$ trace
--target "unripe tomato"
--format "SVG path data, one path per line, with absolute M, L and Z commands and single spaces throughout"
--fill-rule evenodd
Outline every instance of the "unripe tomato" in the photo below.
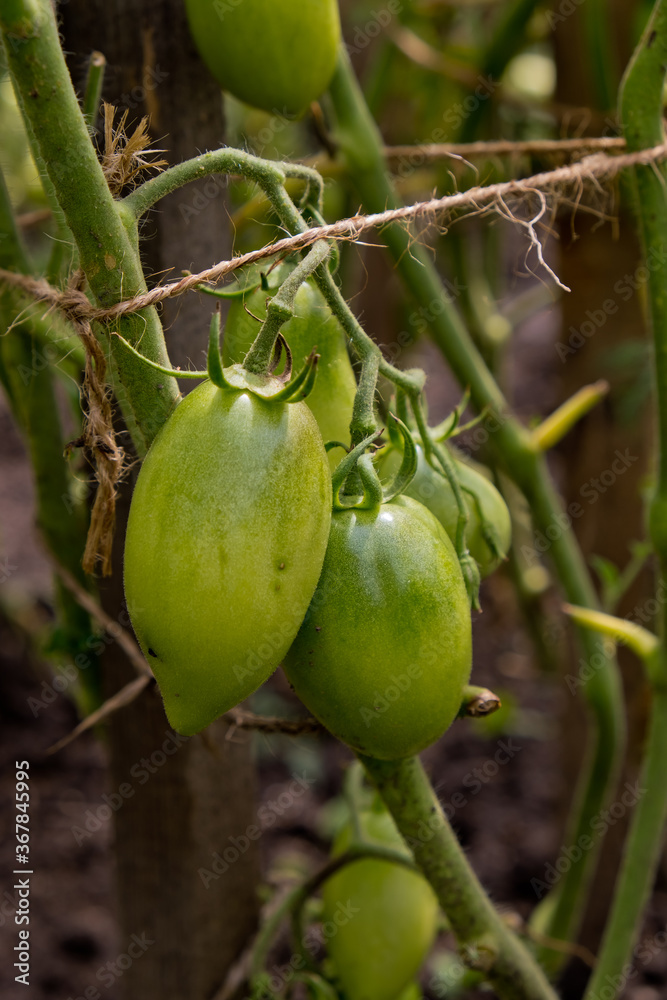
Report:
M 437 927 L 438 903 L 430 886 L 423 876 L 389 861 L 365 858 L 345 866 L 325 883 L 323 890 L 323 920 L 338 928 L 327 941 L 327 947 L 347 1000 L 395 1000 L 410 995 L 409 986 L 425 960 L 433 943 Z M 388 812 L 379 805 L 360 814 L 359 823 L 363 841 L 391 848 L 409 857 L 409 852 Z M 355 841 L 352 823 L 347 822 L 334 842 L 333 857 L 343 854 Z M 337 924 L 335 919 L 341 903 L 350 903 L 351 918 L 346 922 Z
M 503 558 L 492 552 L 484 536 L 477 503 L 486 519 L 494 526 L 501 555 L 506 556 L 511 543 L 511 525 L 510 514 L 503 498 L 492 482 L 483 473 L 484 467 L 468 460 L 460 460 L 452 456 L 469 516 L 466 535 L 469 551 L 480 567 L 480 575 L 485 578 L 498 567 Z M 454 543 L 456 537 L 458 508 L 448 480 L 426 461 L 422 448 L 417 444 L 418 462 L 417 471 L 405 493 L 422 503 L 436 516 Z M 392 448 L 380 465 L 383 476 L 392 474 L 400 465 L 401 453 Z
M 304 622 L 284 661 L 284 669 L 299 698 L 332 733 L 357 751 L 381 759 L 395 759 L 416 754 L 439 738 L 456 717 L 471 668 L 471 618 L 466 589 L 453 546 L 437 519 L 422 505 L 403 495 L 372 510 L 348 509 L 333 513 L 329 543 L 320 580 Z
M 315 348 L 320 356 L 315 385 L 306 402 L 317 421 L 324 442 L 338 440 L 347 443 L 350 437 L 349 430 L 356 388 L 356 382 L 347 351 L 345 334 L 317 288 L 307 281 L 301 287 L 296 295 L 293 318 L 282 326 L 281 331 L 291 349 L 296 369 Z M 282 269 L 277 277 L 271 279 L 271 290 L 267 292 L 260 287 L 231 302 L 226 322 L 223 346 L 223 360 L 225 364 L 241 363 L 259 332 L 259 324 L 252 316 L 265 320 L 268 298 L 273 295 L 288 272 Z M 332 472 L 340 460 L 340 450 L 328 454 Z
M 125 551 L 125 592 L 132 625 L 160 687 L 169 723 L 179 732 L 190 736 L 255 691 L 276 668 L 296 634 L 312 596 L 322 565 L 330 525 L 331 485 L 327 460 L 318 428 L 305 403 L 276 403 L 245 390 L 222 390 L 205 381 L 181 402 L 156 438 L 142 466 L 132 497 Z
M 340 40 L 340 23 L 337 0 L 185 0 L 191 34 L 202 58 L 222 87 L 246 103 L 282 116 L 299 114 L 326 89 L 334 72 Z

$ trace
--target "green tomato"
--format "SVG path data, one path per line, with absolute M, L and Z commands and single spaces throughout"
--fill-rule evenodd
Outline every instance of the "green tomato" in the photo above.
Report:
M 294 317 L 280 328 L 292 352 L 295 369 L 299 368 L 314 347 L 320 355 L 314 389 L 305 401 L 316 418 L 324 442 L 337 440 L 347 443 L 356 387 L 356 382 L 347 351 L 345 334 L 318 290 L 308 281 L 301 286 L 296 296 Z M 262 320 L 266 317 L 267 300 L 289 272 L 282 268 L 279 276 L 271 277 L 271 290 L 267 292 L 259 287 L 231 303 L 226 322 L 223 346 L 223 363 L 241 363 L 259 332 L 259 325 L 253 315 Z M 340 460 L 341 453 L 338 449 L 328 453 L 332 472 Z
M 136 635 L 159 684 L 169 722 L 180 734 L 193 735 L 256 690 L 273 672 L 296 635 L 314 591 L 323 562 L 330 523 L 331 481 L 324 447 L 316 424 L 305 403 L 275 403 L 243 389 L 222 391 L 207 380 L 182 401 L 157 436 L 143 464 L 133 494 L 126 539 L 124 578 L 128 609 Z M 282 384 L 269 378 L 274 392 Z
M 469 514 L 466 536 L 469 551 L 480 567 L 481 576 L 486 577 L 496 569 L 508 551 L 511 543 L 511 525 L 510 514 L 503 498 L 492 482 L 483 473 L 485 467 L 467 460 L 461 460 L 451 455 L 463 492 L 463 498 Z M 458 515 L 458 509 L 452 490 L 446 478 L 426 461 L 421 447 L 417 445 L 418 465 L 416 474 L 405 493 L 424 504 L 438 518 L 451 540 L 455 543 Z M 389 476 L 399 468 L 402 456 L 401 452 L 391 448 L 381 462 L 380 468 L 383 476 Z M 485 539 L 479 510 L 487 521 L 493 526 L 502 557 L 494 554 Z
M 471 668 L 471 615 L 465 585 L 453 546 L 440 524 L 426 508 L 409 497 L 400 496 L 374 510 L 352 509 L 333 512 L 329 542 L 320 581 L 301 629 L 282 666 L 303 704 L 337 737 L 359 752 L 381 759 L 396 759 L 416 754 L 439 738 L 456 717 Z
M 423 876 L 391 862 L 368 858 L 353 862 L 328 879 L 323 888 L 323 922 L 337 928 L 327 940 L 327 948 L 347 1000 L 406 1000 L 414 997 L 413 979 L 423 964 L 433 943 L 437 929 L 438 903 L 430 886 Z M 388 812 L 380 807 L 360 813 L 359 820 L 363 841 L 391 848 L 410 858 L 409 852 Z M 355 843 L 353 824 L 349 821 L 341 830 L 334 843 L 333 857 L 340 855 Z M 349 905 L 352 914 L 347 922 L 335 921 L 342 905 Z
M 190 30 L 201 57 L 223 88 L 242 101 L 281 116 L 299 115 L 327 88 L 335 68 L 340 39 L 340 24 L 337 0 L 198 0 L 185 0 Z

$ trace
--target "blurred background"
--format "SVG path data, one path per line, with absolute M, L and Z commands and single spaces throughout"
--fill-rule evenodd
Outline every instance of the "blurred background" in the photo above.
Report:
M 31 904 L 32 968 L 30 995 L 34 1000 L 100 996 L 198 1000 L 215 995 L 256 929 L 259 908 L 278 887 L 319 868 L 342 815 L 341 784 L 352 754 L 326 735 L 292 737 L 242 732 L 221 721 L 191 741 L 173 741 L 155 688 L 56 754 L 47 753 L 88 711 L 134 676 L 122 653 L 91 621 L 64 617 L 36 526 L 35 486 L 26 447 L 5 396 L 0 394 L 0 687 L 3 813 L 11 826 L 14 760 L 30 760 L 33 881 Z M 563 203 L 541 229 L 547 258 L 570 294 L 538 270 L 522 230 L 497 217 L 460 219 L 445 233 L 432 228 L 422 234 L 478 345 L 521 419 L 531 425 L 583 385 L 605 378 L 611 391 L 553 452 L 550 465 L 562 497 L 584 509 L 573 525 L 607 605 L 650 625 L 652 575 L 644 546 L 643 498 L 650 475 L 650 389 L 640 256 L 621 184 L 587 210 Z M 400 195 L 409 202 L 483 183 L 534 174 L 567 161 L 563 153 L 512 153 L 468 159 L 428 159 L 422 147 L 431 143 L 618 136 L 615 103 L 619 79 L 652 5 L 628 0 L 562 0 L 554 4 L 500 0 L 346 0 L 341 5 L 345 42 L 384 138 Z M 510 560 L 484 583 L 474 623 L 474 681 L 498 693 L 504 707 L 486 720 L 459 720 L 423 758 L 473 867 L 496 903 L 521 923 L 539 901 L 534 880 L 543 880 L 561 851 L 568 808 L 586 746 L 587 719 L 579 696 L 583 669 L 524 503 L 505 481 L 516 537 Z M 300 121 L 254 110 L 220 93 L 190 43 L 182 5 L 176 0 L 71 0 L 58 6 L 63 40 L 75 86 L 81 90 L 93 49 L 107 57 L 104 98 L 127 116 L 127 131 L 148 113 L 150 138 L 170 163 L 228 143 L 270 158 L 306 159 L 326 177 L 326 220 L 353 215 L 360 205 L 331 147 L 326 98 Z M 152 284 L 262 245 L 276 232 L 266 204 L 245 181 L 207 180 L 168 197 L 145 223 L 144 261 Z M 462 393 L 428 334 L 427 319 L 408 302 L 377 234 L 343 249 L 340 274 L 346 298 L 393 364 L 426 369 L 431 424 L 445 418 Z M 0 161 L 25 238 L 47 270 L 56 234 L 6 75 L 0 74 Z M 608 908 L 627 817 L 611 822 L 578 948 L 569 955 L 560 985 L 565 1000 L 581 996 Z M 201 367 L 211 306 L 204 296 L 189 295 L 164 304 L 163 316 L 172 364 Z M 648 950 L 626 991 L 631 1000 L 658 1000 L 667 995 L 667 952 L 659 933 L 667 927 L 667 876 L 663 865 L 641 937 L 663 943 Z M 422 974 L 422 992 L 428 998 L 481 995 L 464 982 L 451 937 L 442 932 Z M 4 838 L 0 915 L 0 988 L 7 1000 L 26 995 L 12 976 L 13 912 L 11 838 Z M 78 436 L 80 357 L 45 350 L 40 356 L 53 367 L 65 442 Z M 636 661 L 620 652 L 631 737 L 622 781 L 635 782 L 647 700 Z M 247 704 L 259 714 L 298 717 L 301 709 L 280 670 Z M 98 584 L 98 596 L 112 618 L 122 614 L 122 526 L 131 492 L 131 476 L 120 497 L 115 576 Z M 92 470 L 74 457 L 75 483 L 63 498 L 63 518 L 86 520 Z M 482 423 L 459 442 L 476 460 L 487 460 L 488 432 Z M 237 860 L 206 883 L 216 853 L 236 843 Z M 132 935 L 151 943 L 123 970 Z M 259 821 L 262 836 L 243 849 L 243 831 Z M 619 452 L 627 458 L 622 474 L 608 474 Z M 286 939 L 276 948 L 276 964 L 290 959 Z M 101 119 L 92 125 L 101 143 Z

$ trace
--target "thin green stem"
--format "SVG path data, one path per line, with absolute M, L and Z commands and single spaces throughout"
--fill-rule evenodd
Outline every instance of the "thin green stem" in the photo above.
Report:
M 351 431 L 351 444 L 356 445 L 364 438 L 373 433 L 377 427 L 374 407 L 378 376 L 380 365 L 380 353 L 370 352 L 363 361 L 353 408 L 353 413 L 350 427 Z
M 167 195 L 190 183 L 212 174 L 237 175 L 258 184 L 269 200 L 273 203 L 276 187 L 283 188 L 286 177 L 299 177 L 320 190 L 322 181 L 320 175 L 312 168 L 262 159 L 239 149 L 225 148 L 206 153 L 173 166 L 142 184 L 123 199 L 124 209 L 136 220 L 140 219 L 150 208 Z
M 528 431 L 510 414 L 508 404 L 461 321 L 427 253 L 415 241 L 403 226 L 389 225 L 380 233 L 396 262 L 396 270 L 428 322 L 434 338 L 462 386 L 468 386 L 476 409 L 489 413 L 485 421 L 489 442 L 498 460 L 521 489 L 531 505 L 537 525 L 545 538 L 557 578 L 571 603 L 597 607 L 596 594 L 561 501 L 552 486 L 548 471 Z M 580 783 L 568 829 L 568 843 L 574 843 L 582 833 L 590 834 L 590 825 L 610 794 L 624 745 L 624 721 L 619 673 L 613 657 L 608 657 L 583 690 L 593 715 L 592 753 L 580 773 Z M 386 171 L 379 132 L 367 109 L 347 57 L 342 53 L 330 90 L 337 120 L 335 138 L 367 212 L 376 212 L 399 204 Z M 567 940 L 576 932 L 584 910 L 586 893 L 598 851 L 582 852 L 581 861 L 573 863 L 561 880 L 546 934 Z M 580 639 L 586 659 L 599 656 L 599 640 L 593 632 L 581 630 Z M 551 953 L 554 962 L 562 962 L 562 956 Z
M 123 298 L 147 291 L 140 261 L 109 190 L 88 133 L 88 129 L 71 82 L 60 45 L 54 12 L 50 0 L 7 0 L 0 5 L 0 28 L 8 65 L 20 105 L 64 217 L 77 245 L 80 265 L 100 306 L 111 306 Z M 117 345 L 112 345 L 116 392 L 138 452 L 142 455 L 179 398 L 177 386 L 140 367 L 128 352 L 114 354 Z M 143 353 L 159 363 L 169 366 L 161 325 L 153 308 L 120 320 L 118 325 L 125 338 L 135 344 L 141 339 Z M 108 346 L 108 341 L 100 331 L 101 338 Z
M 667 610 L 664 605 L 660 622 L 661 646 L 651 670 L 652 700 L 648 737 L 643 761 L 639 801 L 634 812 L 610 916 L 596 968 L 587 991 L 588 1000 L 597 1000 L 603 987 L 611 995 L 618 993 L 624 983 L 624 968 L 631 959 L 641 920 L 656 875 L 667 818 L 667 657 L 665 646 L 667 631 Z M 663 592 L 667 580 L 667 374 L 667 169 L 662 165 L 654 168 L 635 167 L 639 231 L 645 256 L 651 251 L 659 265 L 648 269 L 648 305 L 654 345 L 654 366 L 658 437 L 658 479 L 650 511 L 650 537 L 657 554 L 660 568 L 658 586 Z M 663 91 L 667 66 L 667 0 L 659 0 L 624 76 L 620 92 L 620 114 L 629 152 L 652 143 L 664 142 L 663 114 Z
M 361 761 L 391 814 L 401 834 L 412 851 L 418 866 L 431 884 L 448 919 L 464 960 L 471 968 L 481 970 L 503 1000 L 556 1000 L 556 995 L 531 954 L 503 921 L 495 909 L 471 868 L 444 814 L 418 758 L 414 757 L 396 762 L 379 761 L 361 756 Z
M 592 87 L 597 107 L 606 112 L 613 110 L 618 82 L 614 62 L 614 47 L 611 34 L 611 22 L 608 0 L 588 0 L 583 6 L 582 11 L 587 61 L 589 67 Z
M 83 102 L 83 111 L 84 117 L 89 127 L 94 128 L 99 111 L 106 68 L 106 59 L 102 52 L 94 51 L 90 55 Z
M 649 900 L 661 854 L 667 813 L 666 779 L 667 743 L 667 687 L 654 688 L 648 734 L 640 777 L 632 794 L 637 799 L 609 919 L 596 966 L 586 991 L 586 1000 L 600 1000 L 601 995 L 611 1000 L 623 990 L 627 980 L 624 971 L 633 958 L 633 951 L 641 926 L 641 918 Z
M 266 374 L 269 370 L 278 334 L 283 324 L 293 317 L 296 296 L 301 286 L 329 256 L 329 246 L 325 240 L 316 242 L 304 258 L 290 273 L 268 304 L 266 317 L 254 342 L 244 360 L 243 365 L 247 371 L 257 374 Z

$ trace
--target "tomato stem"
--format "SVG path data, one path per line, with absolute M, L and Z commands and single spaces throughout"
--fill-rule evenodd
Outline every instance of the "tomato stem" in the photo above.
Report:
M 597 964 L 585 995 L 591 1000 L 611 983 L 625 983 L 627 963 L 632 961 L 633 950 L 659 862 L 667 816 L 667 783 L 664 776 L 667 757 L 667 614 L 664 603 L 659 617 L 660 647 L 652 650 L 654 640 L 650 634 L 640 634 L 638 651 L 648 653 L 647 666 L 652 689 L 651 712 L 637 799 L 612 905 Z M 649 535 L 658 557 L 659 569 L 656 594 L 664 594 L 667 581 L 667 200 L 665 194 L 667 170 L 664 164 L 634 169 L 637 219 L 645 260 L 649 250 L 657 263 L 647 267 L 648 310 L 652 329 L 658 445 L 658 469 L 656 489 L 649 512 Z M 667 0 L 658 0 L 621 83 L 619 98 L 620 117 L 629 153 L 665 140 L 663 117 L 664 86 L 667 69 Z
M 125 226 L 120 205 L 113 199 L 94 148 L 61 49 L 55 13 L 50 0 L 13 0 L 0 5 L 0 32 L 15 91 L 33 143 L 43 181 L 54 202 L 56 215 L 75 242 L 80 266 L 99 305 L 110 306 L 128 297 L 147 292 L 137 247 Z M 114 388 L 139 456 L 143 455 L 179 398 L 178 386 L 149 369 L 138 369 L 136 360 L 115 339 L 110 342 L 107 331 L 100 327 L 95 333 L 114 356 Z M 154 307 L 119 319 L 119 330 L 133 345 L 140 341 L 147 355 L 167 368 L 169 364 L 161 324 Z

